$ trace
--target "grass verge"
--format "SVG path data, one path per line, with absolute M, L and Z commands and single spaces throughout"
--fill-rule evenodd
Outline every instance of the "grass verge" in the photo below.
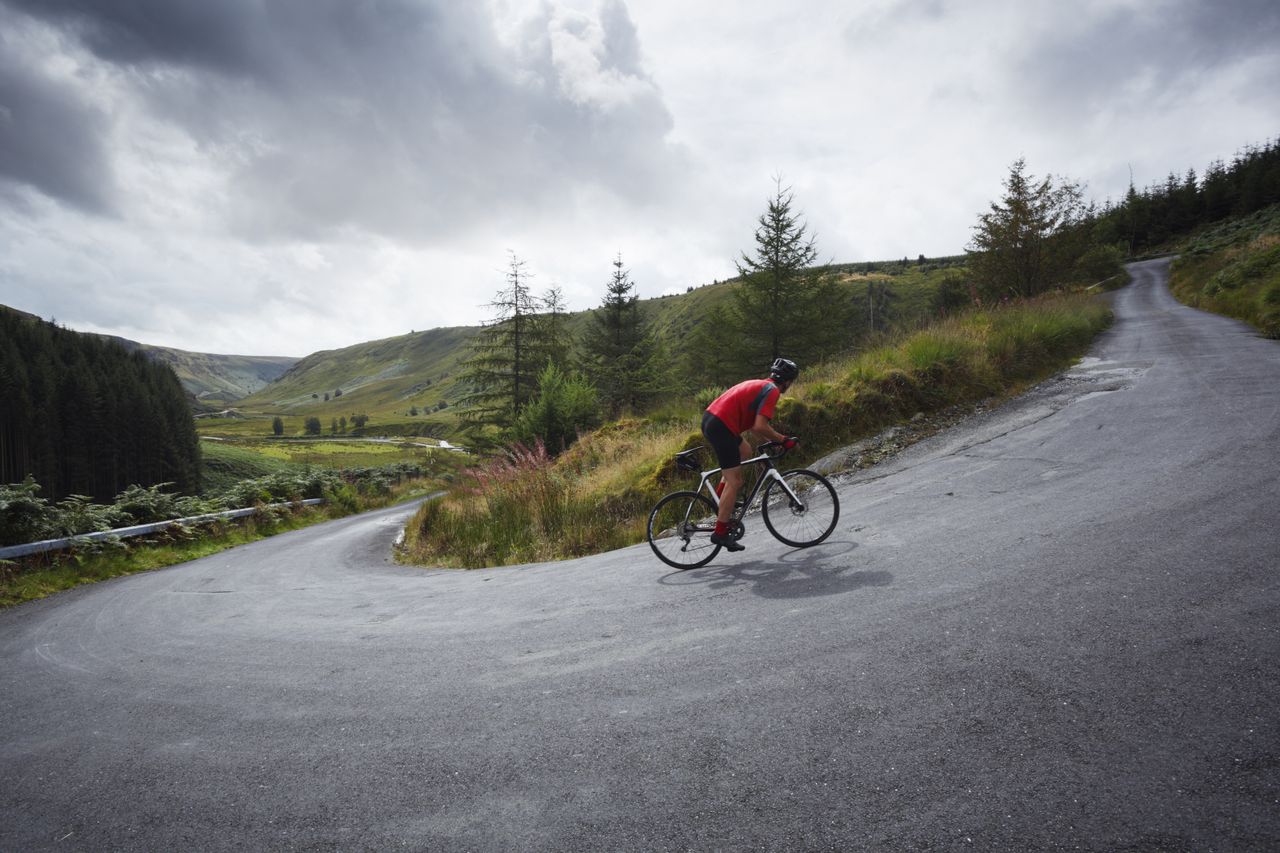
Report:
M 519 449 L 470 471 L 446 498 L 423 506 L 408 526 L 402 558 L 408 562 L 470 568 L 580 556 L 643 541 L 648 510 L 664 493 L 693 485 L 670 463 L 673 453 L 703 444 L 698 427 L 702 408 L 691 399 L 682 406 L 667 405 L 659 416 L 617 422 L 586 436 L 556 460 L 538 448 Z M 1105 302 L 1082 296 L 1062 296 L 960 314 L 853 356 L 811 369 L 780 403 L 774 423 L 782 430 L 802 436 L 802 450 L 787 459 L 797 467 L 832 450 L 923 413 L 1019 391 L 1070 364 L 1112 320 Z
M 1246 217 L 1228 221 L 1205 231 L 1185 247 L 1181 256 L 1173 265 L 1170 286 L 1172 293 L 1185 304 L 1245 321 L 1269 338 L 1280 339 L 1280 204 Z

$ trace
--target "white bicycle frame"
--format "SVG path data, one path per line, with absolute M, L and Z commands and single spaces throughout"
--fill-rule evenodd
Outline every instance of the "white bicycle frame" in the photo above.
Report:
M 800 498 L 789 486 L 780 472 L 770 464 L 766 469 L 766 474 L 756 483 L 750 496 L 750 500 L 761 494 L 767 480 L 776 480 L 794 502 L 802 508 L 805 504 Z M 720 496 L 710 482 L 711 477 L 720 473 L 724 469 L 718 468 L 701 472 L 701 479 L 697 491 L 702 492 L 705 488 L 718 511 L 721 503 Z M 741 467 L 772 459 L 769 455 L 763 453 L 755 457 L 745 460 L 741 463 Z

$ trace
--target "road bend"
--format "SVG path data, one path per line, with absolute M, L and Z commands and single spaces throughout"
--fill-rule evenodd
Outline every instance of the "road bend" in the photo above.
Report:
M 1280 848 L 1280 346 L 1236 322 L 1180 306 L 1167 293 L 1168 260 L 1133 265 L 1134 283 L 1113 295 L 1116 322 L 1080 364 L 1015 401 L 840 483 L 841 525 L 824 545 L 804 551 L 785 548 L 750 519 L 745 550 L 693 571 L 673 573 L 641 546 L 565 563 L 465 572 L 399 567 L 388 554 L 409 509 L 390 509 L 293 532 L 177 567 L 85 587 L 0 613 L 0 850 L 491 849 L 1259 850 Z

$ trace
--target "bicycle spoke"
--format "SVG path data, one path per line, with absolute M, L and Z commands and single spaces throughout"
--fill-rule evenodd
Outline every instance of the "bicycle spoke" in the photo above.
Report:
M 809 547 L 823 541 L 835 527 L 839 512 L 839 504 L 833 487 L 821 476 L 811 471 L 797 470 L 782 474 L 786 487 L 775 479 L 766 488 L 762 507 L 765 524 L 774 536 L 785 543 L 797 547 Z
M 663 498 L 651 513 L 648 525 L 648 540 L 656 555 L 671 566 L 681 569 L 693 568 L 707 564 L 717 553 L 721 547 L 710 542 L 710 536 L 714 532 L 716 509 L 707 497 L 690 492 L 677 492 Z

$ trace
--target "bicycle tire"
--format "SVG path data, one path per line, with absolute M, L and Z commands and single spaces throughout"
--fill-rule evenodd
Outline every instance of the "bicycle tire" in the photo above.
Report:
M 648 518 L 647 539 L 656 556 L 665 563 L 680 570 L 697 568 L 707 564 L 720 551 L 721 546 L 710 542 L 718 510 L 708 497 L 692 491 L 680 491 L 665 496 L 655 505 Z
M 812 547 L 824 541 L 834 529 L 839 517 L 839 501 L 833 486 L 822 476 L 805 468 L 780 473 L 789 487 L 804 502 L 804 506 L 795 506 L 789 494 L 773 478 L 766 486 L 762 500 L 762 513 L 765 524 L 773 536 L 783 543 L 799 548 Z

